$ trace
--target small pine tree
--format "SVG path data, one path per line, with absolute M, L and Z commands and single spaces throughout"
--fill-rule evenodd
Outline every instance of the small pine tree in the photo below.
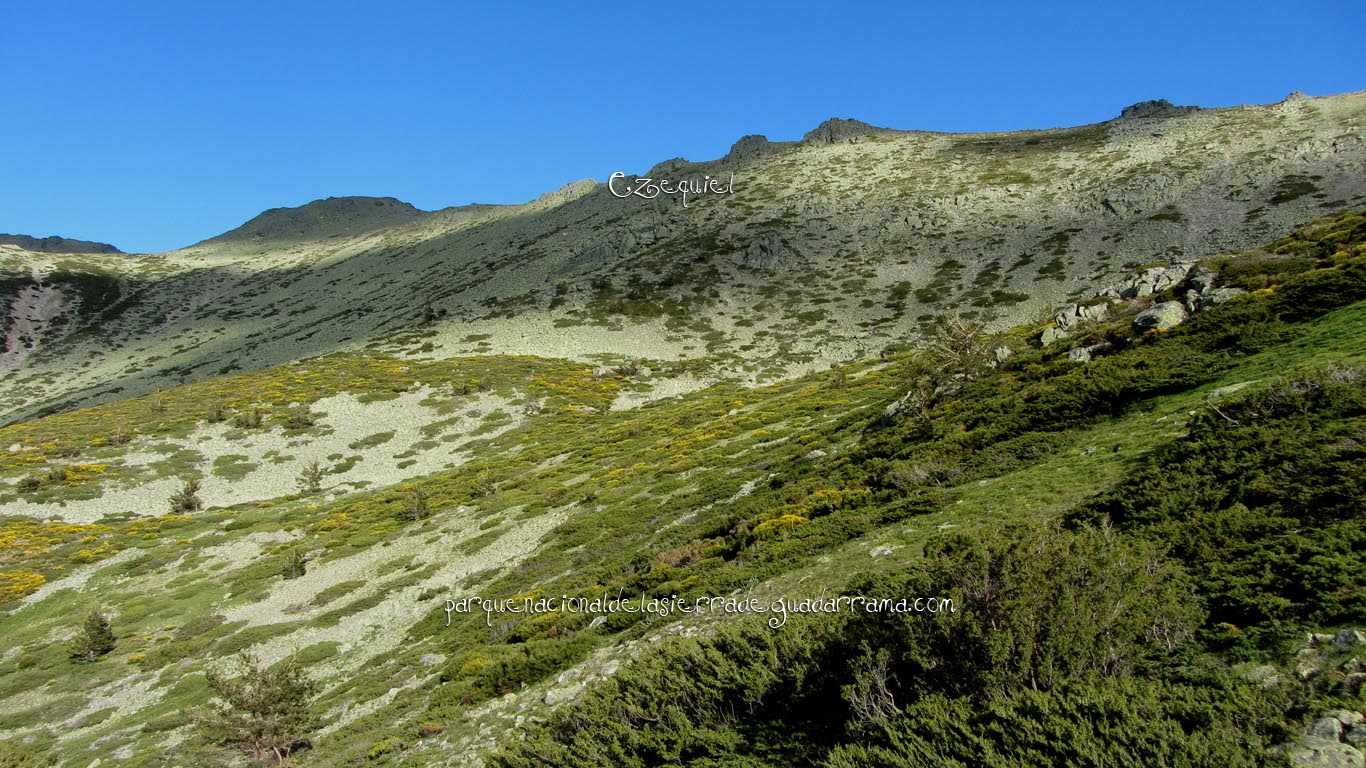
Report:
M 930 354 L 939 372 L 948 378 L 944 383 L 953 383 L 956 389 L 961 389 L 962 385 L 978 377 L 989 369 L 991 362 L 990 341 L 984 334 L 984 325 L 954 314 L 942 317 L 935 327 L 929 348 Z
M 226 417 L 226 406 L 220 402 L 216 402 L 211 405 L 205 418 L 208 423 L 215 424 L 223 422 Z
M 200 510 L 204 507 L 198 495 L 201 486 L 198 478 L 188 478 L 182 488 L 172 495 L 170 502 L 172 514 L 184 514 Z
M 851 710 L 853 730 L 861 732 L 874 729 L 900 713 L 893 692 L 896 682 L 892 672 L 891 656 L 888 648 L 879 648 L 876 652 L 872 651 L 865 641 L 862 658 L 856 663 L 854 682 L 842 688 L 842 693 Z
M 282 575 L 284 579 L 292 579 L 304 576 L 306 572 L 306 556 L 296 548 L 292 550 L 290 556 L 287 560 L 282 570 Z
M 289 658 L 272 667 L 266 667 L 244 651 L 239 657 L 242 675 L 230 679 L 223 671 L 211 669 L 206 674 L 209 686 L 221 701 L 194 717 L 202 735 L 211 743 L 241 750 L 255 760 L 265 760 L 273 756 L 278 765 L 283 765 L 286 757 L 298 750 L 311 746 L 307 736 L 321 724 L 310 710 L 311 701 L 318 689 L 318 683 L 308 677 L 296 657 Z
M 474 478 L 473 487 L 474 494 L 478 496 L 490 496 L 495 492 L 497 487 L 492 474 L 488 470 L 484 469 L 479 471 Z
M 317 415 L 312 412 L 308 405 L 302 405 L 291 409 L 286 419 L 286 427 L 290 430 L 300 430 L 307 429 L 316 425 L 317 421 Z
M 324 478 L 324 473 L 318 461 L 314 460 L 305 466 L 301 471 L 298 481 L 299 486 L 302 492 L 309 494 L 318 494 L 322 489 L 322 482 Z
M 110 652 L 115 647 L 116 639 L 109 619 L 97 609 L 92 609 L 84 619 L 81 632 L 76 641 L 72 655 L 82 661 L 92 661 Z
M 428 511 L 428 492 L 422 489 L 413 489 L 404 496 L 404 519 L 415 522 L 424 519 Z
M 255 428 L 260 426 L 263 418 L 262 410 L 257 405 L 252 405 L 245 410 L 237 414 L 234 419 L 234 423 L 238 428 L 247 429 Z
M 832 378 L 831 383 L 834 388 L 842 388 L 846 386 L 847 380 L 847 376 L 837 361 L 830 364 Z

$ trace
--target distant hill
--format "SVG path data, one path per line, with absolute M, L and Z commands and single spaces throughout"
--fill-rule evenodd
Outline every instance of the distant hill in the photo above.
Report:
M 391 197 L 347 196 L 316 200 L 299 207 L 270 208 L 239 227 L 203 242 L 218 244 L 237 242 L 273 242 L 357 235 L 376 230 L 400 225 L 421 219 L 426 213 L 411 205 Z
M 123 252 L 115 246 L 105 243 L 66 238 L 58 236 L 51 236 L 40 238 L 19 234 L 8 234 L 0 233 L 0 245 L 15 245 L 29 251 L 43 253 L 73 253 L 118 254 Z

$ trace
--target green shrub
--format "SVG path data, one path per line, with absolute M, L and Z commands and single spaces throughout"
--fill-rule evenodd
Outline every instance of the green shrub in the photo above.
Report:
M 72 656 L 81 661 L 93 661 L 113 650 L 116 644 L 116 639 L 112 629 L 110 620 L 98 609 L 91 609 L 84 618 L 81 631 L 73 647 Z
M 301 471 L 297 481 L 301 492 L 308 494 L 316 494 L 320 492 L 322 488 L 322 482 L 324 478 L 324 473 L 318 461 L 314 460 L 305 466 Z
M 290 550 L 290 554 L 283 565 L 281 573 L 282 577 L 287 580 L 301 577 L 306 574 L 306 565 L 307 559 L 304 553 L 295 548 Z
M 307 676 L 296 658 L 287 659 L 273 667 L 266 668 L 247 653 L 239 655 L 240 676 L 231 678 L 218 669 L 210 669 L 207 674 L 208 685 L 221 701 L 202 711 L 196 719 L 202 737 L 210 743 L 238 749 L 257 761 L 273 757 L 279 764 L 290 754 L 310 746 L 308 737 L 319 725 L 317 718 L 308 710 L 319 685 Z
M 189 478 L 184 481 L 183 486 L 172 495 L 169 502 L 172 514 L 184 514 L 200 510 L 204 507 L 198 495 L 201 485 L 199 478 Z
M 1360 437 L 1366 433 L 1366 374 L 1354 368 L 1330 368 L 1273 384 L 1263 391 L 1204 410 L 1190 421 L 1188 437 L 1153 451 L 1116 488 L 1085 503 L 1069 516 L 1074 522 L 1107 520 L 1154 540 L 1166 542 L 1190 570 L 1211 611 L 1210 622 L 1245 629 L 1258 625 L 1294 632 L 1310 626 L 1357 622 L 1366 614 L 1366 597 L 1356 575 L 1366 570 L 1366 521 L 1362 518 L 1360 500 L 1366 497 L 1366 449 Z
M 1171 684 L 1139 678 L 1108 678 L 1090 675 L 1048 691 L 1024 690 L 983 702 L 934 694 L 914 701 L 905 712 L 855 742 L 838 745 L 819 763 L 824 768 L 957 768 L 982 765 L 1019 766 L 1090 765 L 1131 766 L 1178 765 L 1205 768 L 1263 767 L 1271 747 L 1288 735 L 1279 730 L 1258 728 L 1270 713 L 1266 693 L 1243 681 L 1207 681 L 1199 685 Z
M 1158 663 L 1191 638 L 1202 616 L 1188 579 L 1178 566 L 1162 557 L 1157 547 L 1137 538 L 1127 539 L 1107 529 L 1085 529 L 1075 532 L 1013 528 L 989 536 L 950 535 L 927 546 L 924 560 L 908 578 L 873 579 L 854 589 L 859 594 L 953 597 L 956 611 L 929 621 L 922 615 L 859 617 L 859 632 L 887 646 L 901 648 L 899 662 L 907 694 L 939 691 L 962 695 L 998 694 L 1020 689 L 1045 690 L 1088 674 L 1126 676 Z

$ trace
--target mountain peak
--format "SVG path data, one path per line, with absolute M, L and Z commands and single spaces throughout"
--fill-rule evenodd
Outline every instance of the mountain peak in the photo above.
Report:
M 426 213 L 410 204 L 391 197 L 346 196 L 319 199 L 297 207 L 283 207 L 268 209 L 239 227 L 203 242 L 221 243 L 237 241 L 262 242 L 310 238 L 321 238 L 354 235 L 403 224 L 422 218 Z
M 1192 106 L 1178 106 L 1165 99 L 1157 99 L 1140 102 L 1126 107 L 1121 112 L 1119 119 L 1163 118 L 1199 111 L 1200 107 Z
M 776 150 L 780 145 L 769 141 L 766 136 L 759 134 L 751 134 L 742 137 L 733 144 L 726 157 L 735 160 L 744 160 L 764 155 Z
M 803 137 L 803 142 L 810 144 L 833 144 L 848 140 L 854 140 L 860 137 L 888 132 L 888 129 L 880 128 L 855 119 L 843 118 L 830 118 L 819 125 Z

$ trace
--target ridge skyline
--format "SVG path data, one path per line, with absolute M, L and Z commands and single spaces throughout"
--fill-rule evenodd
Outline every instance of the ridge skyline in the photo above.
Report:
M 1106 124 L 1126 119 L 1149 118 L 1159 119 L 1197 111 L 1208 112 L 1266 107 L 1300 98 L 1315 99 L 1349 96 L 1366 91 L 1358 90 L 1312 95 L 1296 89 L 1278 101 L 1241 103 L 1218 106 L 1196 105 L 1177 105 L 1162 97 L 1139 101 L 1122 108 L 1107 118 L 1088 123 L 1060 124 L 1047 127 L 1021 127 L 990 130 L 939 130 L 931 128 L 901 128 L 868 123 L 857 117 L 828 117 L 795 139 L 770 139 L 766 133 L 745 133 L 734 140 L 727 153 L 703 160 L 689 160 L 686 155 L 676 155 L 654 161 L 647 169 L 639 172 L 628 171 L 622 166 L 598 175 L 584 176 L 546 187 L 531 197 L 513 201 L 491 201 L 459 198 L 454 202 L 433 205 L 419 197 L 400 192 L 355 194 L 330 194 L 314 197 L 305 201 L 268 206 L 240 220 L 239 224 L 181 244 L 162 249 L 148 250 L 130 247 L 125 243 L 82 230 L 79 234 L 63 231 L 40 234 L 10 223 L 13 237 L 40 240 L 61 240 L 109 245 L 130 256 L 166 253 L 183 250 L 220 239 L 271 213 L 299 210 L 336 201 L 373 200 L 391 200 L 423 214 L 485 208 L 513 208 L 527 205 L 590 180 L 596 186 L 605 186 L 611 172 L 622 170 L 628 178 L 642 178 L 656 173 L 661 167 L 680 164 L 687 166 L 704 166 L 717 163 L 732 157 L 743 143 L 749 140 L 761 140 L 775 148 L 793 147 L 818 141 L 816 134 L 828 126 L 855 125 L 871 133 L 958 136 L 996 136 L 1022 133 L 1060 131 Z M 1146 108 L 1157 110 L 1152 114 L 1129 114 Z M 0 221 L 0 230 L 5 230 L 5 224 Z

